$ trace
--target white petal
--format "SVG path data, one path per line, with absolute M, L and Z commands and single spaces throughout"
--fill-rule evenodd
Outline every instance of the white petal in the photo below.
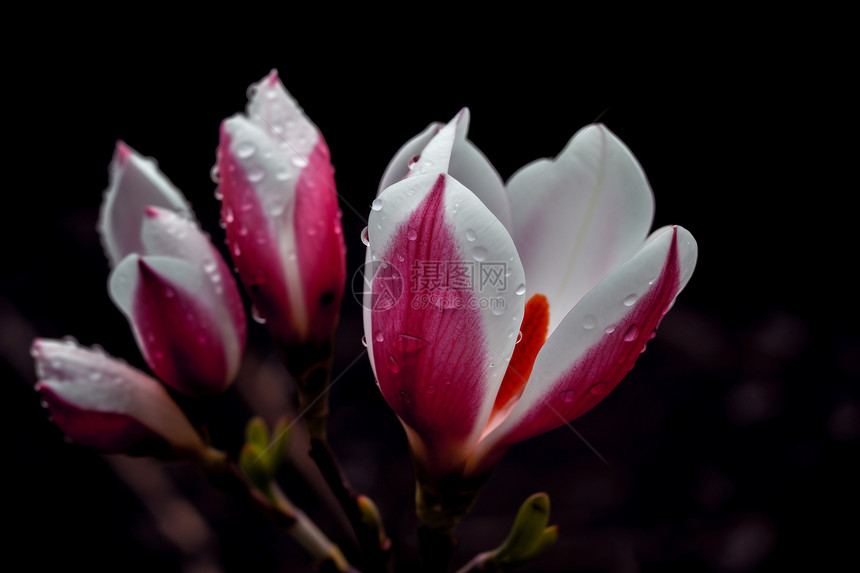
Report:
M 538 160 L 515 173 L 507 184 L 514 216 L 513 235 L 524 264 L 529 283 L 529 294 L 543 293 L 550 301 L 550 332 L 555 329 L 570 308 L 613 269 L 631 256 L 645 239 L 653 217 L 654 199 L 642 169 L 628 148 L 603 125 L 591 125 L 579 131 L 555 160 Z
M 380 182 L 379 187 L 377 192 L 377 196 L 387 187 L 406 177 L 410 169 L 410 163 L 414 157 L 419 156 L 422 151 L 439 130 L 442 128 L 443 124 L 433 122 L 424 131 L 414 137 L 401 147 L 389 163 Z
M 114 156 L 110 166 L 110 181 L 102 203 L 98 227 L 106 254 L 112 267 L 130 253 L 141 252 L 142 246 L 140 233 L 145 210 L 149 206 L 163 207 L 193 218 L 193 212 L 180 192 L 158 169 L 153 160 L 142 157 L 123 143 L 118 141 Z
M 268 76 L 249 88 L 249 100 L 246 110 L 247 119 L 256 124 L 267 137 L 280 149 L 293 152 L 288 155 L 297 162 L 309 157 L 319 137 L 319 133 L 315 125 L 310 121 L 287 91 L 278 77 L 276 70 L 272 70 Z M 302 167 L 308 162 L 304 161 Z

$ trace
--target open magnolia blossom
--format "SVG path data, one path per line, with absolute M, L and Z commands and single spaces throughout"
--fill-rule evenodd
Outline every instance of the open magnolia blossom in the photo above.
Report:
M 483 476 L 511 445 L 567 423 L 591 409 L 607 395 L 629 371 L 693 272 L 698 250 L 691 233 L 676 225 L 648 233 L 653 217 L 653 196 L 641 167 L 624 144 L 602 125 L 591 125 L 578 132 L 555 160 L 541 159 L 518 170 L 505 185 L 485 156 L 466 138 L 470 113 L 464 109 L 446 126 L 435 124 L 403 146 L 387 168 L 370 215 L 368 260 L 375 269 L 365 305 L 365 336 L 380 391 L 405 426 L 414 457 L 428 475 Z
M 32 354 L 35 360 L 38 381 L 36 388 L 58 427 L 72 439 L 88 447 L 107 453 L 126 453 L 155 455 L 159 457 L 200 456 L 207 448 L 185 416 L 160 383 L 124 362 L 109 356 L 99 349 L 85 348 L 70 340 L 35 339 L 32 346 Z
M 254 303 L 258 320 L 265 321 L 272 335 L 284 346 L 325 345 L 330 342 L 336 325 L 345 282 L 345 248 L 330 153 L 322 134 L 308 119 L 288 93 L 274 71 L 249 89 L 249 101 L 245 114 L 236 114 L 222 122 L 218 150 L 217 177 L 222 198 L 222 217 L 233 261 Z
M 190 208 L 181 194 L 157 168 L 153 161 L 142 157 L 119 141 L 110 169 L 110 183 L 103 202 L 99 226 L 103 244 L 112 269 L 109 279 L 109 294 L 116 305 L 128 318 L 138 344 L 148 364 L 159 378 L 180 392 L 191 395 L 206 395 L 223 392 L 237 375 L 246 341 L 247 327 L 243 304 L 232 274 L 218 251 L 194 221 Z

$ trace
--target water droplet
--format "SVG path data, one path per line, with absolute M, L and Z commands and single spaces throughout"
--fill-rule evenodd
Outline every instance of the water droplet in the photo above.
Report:
M 486 260 L 488 255 L 488 251 L 485 247 L 481 246 L 477 246 L 472 249 L 472 256 L 474 260 L 480 262 Z
M 504 306 L 493 306 L 491 310 L 492 314 L 496 316 L 500 316 L 505 313 L 506 308 L 505 310 Z
M 574 401 L 576 392 L 573 390 L 567 390 L 559 393 L 559 396 L 564 403 L 571 403 Z
M 367 347 L 368 345 L 367 339 L 365 335 L 362 335 L 361 340 L 361 342 L 362 346 Z
M 376 211 L 380 211 L 381 210 L 383 206 L 383 202 L 381 199 L 377 198 L 375 199 L 374 199 L 371 205 L 372 210 Z
M 588 391 L 593 395 L 601 395 L 606 393 L 609 389 L 609 384 L 605 382 L 601 382 L 591 386 Z
M 234 242 L 232 246 L 232 251 L 234 256 L 239 257 L 241 254 L 241 250 L 240 246 L 238 242 Z
M 631 342 L 637 339 L 639 334 L 639 330 L 637 324 L 632 324 L 627 330 L 622 338 L 626 342 Z
M 519 330 L 517 336 L 516 343 L 520 343 L 521 342 L 523 338 L 523 334 L 521 330 Z
M 412 401 L 411 397 L 408 393 L 404 391 L 400 391 L 399 393 L 400 399 L 405 405 L 408 405 L 412 403 Z
M 389 370 L 393 373 L 397 373 L 400 371 L 400 367 L 397 361 L 393 355 L 389 355 L 388 360 L 388 366 Z M 401 397 L 404 393 L 401 393 Z
M 251 305 L 251 314 L 254 321 L 260 324 L 266 324 L 266 318 L 261 315 L 256 305 Z
M 624 305 L 629 307 L 630 306 L 634 305 L 638 299 L 638 295 L 634 294 L 631 294 L 624 298 L 623 303 Z
M 381 329 L 377 329 L 374 333 L 374 339 L 378 342 L 383 342 L 384 340 L 384 335 Z
M 437 389 L 436 385 L 430 384 L 432 385 L 428 385 L 424 388 L 424 392 L 429 395 L 431 395 L 435 393 Z
M 214 196 L 217 201 L 219 201 L 223 200 L 223 195 L 221 191 L 219 186 L 218 188 L 216 188 L 214 192 Z
M 518 295 L 524 295 L 526 291 L 526 288 L 524 284 L 520 284 L 516 289 L 515 293 Z
M 405 334 L 399 334 L 396 344 L 399 349 L 404 352 L 413 352 L 419 350 L 427 345 L 427 341 L 417 337 Z
M 368 227 L 364 227 L 362 231 L 361 232 L 361 239 L 362 243 L 366 246 L 370 246 L 369 236 L 369 232 Z
M 409 159 L 407 164 L 409 169 L 411 170 L 415 164 L 419 161 L 420 157 L 420 155 L 416 155 Z
M 590 314 L 588 314 L 583 317 L 582 322 L 583 327 L 589 330 L 594 328 L 597 324 L 597 320 L 595 316 Z
M 297 156 L 296 156 L 292 158 L 291 163 L 296 166 L 299 167 L 304 167 L 307 165 L 307 161 L 301 157 Z
M 517 332 L 517 330 L 516 328 L 512 328 L 507 331 L 506 335 L 508 338 L 512 338 Z
M 239 227 L 238 232 L 239 236 L 243 236 L 241 237 L 247 236 L 248 232 L 248 227 L 243 222 Z
M 656 337 L 657 333 L 656 329 L 652 331 L 652 332 L 649 336 L 648 340 L 652 340 Z
M 413 241 L 417 239 L 418 234 L 416 230 L 414 229 L 409 229 L 407 235 L 408 240 Z
M 466 232 L 466 237 L 468 241 L 475 241 L 477 238 L 475 231 L 471 229 L 467 229 Z
M 656 275 L 655 277 L 651 277 L 648 282 L 649 285 L 653 285 L 656 280 Z
M 616 328 L 616 326 L 614 325 L 610 325 L 606 327 L 604 331 L 606 334 L 610 334 L 614 332 Z
M 234 214 L 231 207 L 225 204 L 223 212 L 223 222 L 228 225 L 234 221 Z
M 213 183 L 219 184 L 220 182 L 219 168 L 217 164 L 214 164 L 210 170 L 210 178 Z M 217 199 L 217 194 L 216 197 Z
M 217 265 L 214 260 L 210 259 L 204 260 L 203 268 L 206 273 L 214 273 L 217 269 Z
M 241 158 L 247 158 L 251 156 L 255 153 L 256 149 L 251 143 L 245 142 L 239 145 L 236 150 L 237 155 Z
M 249 171 L 248 175 L 248 179 L 252 182 L 256 183 L 262 181 L 265 177 L 265 171 L 261 168 L 257 167 Z

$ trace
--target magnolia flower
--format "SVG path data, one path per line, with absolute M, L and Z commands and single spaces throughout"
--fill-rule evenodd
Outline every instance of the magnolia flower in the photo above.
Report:
M 218 150 L 217 176 L 220 182 L 219 192 L 222 196 L 222 216 L 233 261 L 254 303 L 258 319 L 265 322 L 277 341 L 286 347 L 306 345 L 325 346 L 330 342 L 337 319 L 345 282 L 345 249 L 330 154 L 322 135 L 291 98 L 273 70 L 268 76 L 250 88 L 246 113 L 233 115 L 222 123 Z
M 624 144 L 602 125 L 591 125 L 578 132 L 555 160 L 541 159 L 522 168 L 504 185 L 494 168 L 466 137 L 469 115 L 465 109 L 446 126 L 433 125 L 402 147 L 386 170 L 368 222 L 369 258 L 377 266 L 369 296 L 386 302 L 365 304 L 365 336 L 380 391 L 405 426 L 414 456 L 424 472 L 437 477 L 455 473 L 466 477 L 484 475 L 510 445 L 570 422 L 599 403 L 627 374 L 693 271 L 698 251 L 691 233 L 676 225 L 647 234 L 653 217 L 653 196 L 641 167 Z
M 71 438 L 88 447 L 107 453 L 120 453 L 149 454 L 165 457 L 201 455 L 206 449 L 200 437 L 160 383 L 122 361 L 112 358 L 100 350 L 85 348 L 72 341 L 37 339 L 32 344 L 32 354 L 35 359 L 38 380 L 36 388 L 58 427 Z
M 128 319 L 138 344 L 148 364 L 159 378 L 180 392 L 191 395 L 213 394 L 225 390 L 237 375 L 246 341 L 246 319 L 242 301 L 230 271 L 217 250 L 194 221 L 190 208 L 181 194 L 157 168 L 153 161 L 142 157 L 119 141 L 110 169 L 110 185 L 106 192 L 100 216 L 99 230 L 112 270 L 109 279 L 109 295 Z

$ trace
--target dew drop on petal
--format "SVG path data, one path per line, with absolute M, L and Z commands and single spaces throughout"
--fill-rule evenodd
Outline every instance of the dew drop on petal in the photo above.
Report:
M 256 149 L 252 144 L 246 142 L 239 145 L 236 150 L 237 155 L 241 158 L 247 158 L 251 156 L 255 153 Z
M 252 182 L 256 183 L 262 181 L 265 177 L 265 171 L 260 168 L 255 168 L 248 172 L 248 179 Z
M 576 392 L 573 390 L 567 390 L 559 393 L 559 396 L 564 403 L 571 403 L 574 401 Z
M 517 329 L 513 328 L 512 328 L 507 331 L 506 335 L 508 338 L 512 338 L 517 332 Z
M 595 316 L 591 314 L 588 314 L 583 317 L 582 322 L 583 328 L 589 330 L 594 328 L 597 324 L 597 320 Z
M 389 355 L 388 360 L 388 366 L 389 370 L 393 373 L 397 373 L 401 370 L 399 364 L 393 355 Z M 403 394 L 405 393 L 401 393 L 401 395 Z
M 636 324 L 632 324 L 627 330 L 622 338 L 626 342 L 631 342 L 637 339 L 639 334 L 639 329 Z
M 649 285 L 653 285 L 656 280 L 656 275 L 655 277 L 651 277 L 648 282 Z
M 523 338 L 523 334 L 521 330 L 519 330 L 517 336 L 516 343 L 520 343 L 521 342 Z
M 624 305 L 629 307 L 636 303 L 637 299 L 638 301 L 638 296 L 635 294 L 631 294 L 624 298 L 623 303 Z
M 592 395 L 596 395 L 596 396 L 605 394 L 609 390 L 609 386 L 606 382 L 601 382 L 590 386 L 589 391 Z
M 416 230 L 414 229 L 409 229 L 407 234 L 407 238 L 411 241 L 413 241 L 417 239 L 418 234 Z
M 266 319 L 260 313 L 258 309 L 255 305 L 251 305 L 251 314 L 254 321 L 260 324 L 266 324 Z
M 526 287 L 524 284 L 520 284 L 516 289 L 515 293 L 518 295 L 524 295 L 526 291 Z
M 375 199 L 374 199 L 371 205 L 372 210 L 376 211 L 380 211 L 381 210 L 383 206 L 383 202 L 381 199 L 377 198 Z
M 362 243 L 366 246 L 370 246 L 369 236 L 369 232 L 368 227 L 364 227 L 362 231 L 361 232 L 361 239 Z
M 477 238 L 475 231 L 471 229 L 467 229 L 465 234 L 468 241 L 475 241 Z
M 505 313 L 505 309 L 504 306 L 493 306 L 491 310 L 492 314 L 496 316 L 499 316 Z
M 400 334 L 396 342 L 396 346 L 403 352 L 413 352 L 419 350 L 427 345 L 427 341 L 417 337 L 405 334 Z
M 378 342 L 382 342 L 384 341 L 384 337 L 383 333 L 381 329 L 377 329 L 374 334 L 374 339 Z
M 610 334 L 614 332 L 616 328 L 616 326 L 614 325 L 608 325 L 604 330 L 604 331 L 606 334 Z
M 213 183 L 219 184 L 220 180 L 219 169 L 216 163 L 210 170 L 210 178 Z M 218 198 L 217 195 L 216 193 L 216 198 Z
M 361 342 L 362 346 L 367 347 L 368 345 L 367 339 L 365 335 L 362 335 L 361 340 Z
M 485 247 L 481 246 L 477 246 L 472 249 L 472 256 L 474 260 L 480 262 L 486 260 L 488 255 L 488 251 Z

